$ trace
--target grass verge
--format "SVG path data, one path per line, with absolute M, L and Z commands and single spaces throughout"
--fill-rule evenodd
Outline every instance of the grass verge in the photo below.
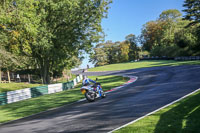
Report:
M 120 70 L 124 70 L 140 68 L 150 67 L 163 66 L 170 66 L 187 65 L 200 65 L 200 61 L 182 61 L 166 60 L 153 60 L 149 61 L 143 61 L 135 62 L 123 63 L 107 65 L 93 68 L 87 70 L 90 71 L 109 71 Z
M 40 86 L 42 86 L 42 84 L 36 84 L 22 83 L 18 83 L 12 82 L 10 83 L 0 83 L 0 93 L 4 92 L 17 90 L 26 88 L 30 88 Z M 68 80 L 64 78 L 61 78 L 56 81 L 51 81 L 51 84 L 62 83 L 68 82 Z M 76 77 L 77 76 L 72 74 L 72 78 L 69 79 L 69 81 L 70 81 L 76 78 Z
M 81 99 L 85 96 L 81 94 L 80 89 L 81 84 L 80 84 L 75 88 L 70 90 L 64 91 L 58 93 L 46 95 L 35 98 L 30 99 L 18 102 L 0 106 L 0 123 L 8 122 L 9 121 L 14 120 L 28 116 L 34 114 L 50 109 L 65 105 L 76 101 Z M 99 79 L 98 82 L 100 82 L 104 91 L 109 90 L 114 87 L 119 86 L 124 83 L 128 81 L 128 78 L 124 78 L 120 76 L 99 76 L 98 79 Z M 92 79 L 96 79 L 96 77 L 94 76 L 89 77 Z
M 21 83 L 0 83 L 0 94 L 1 92 L 12 91 L 21 89 L 34 87 L 41 86 L 41 84 L 35 84 Z
M 199 91 L 194 94 L 187 97 L 178 102 L 163 109 L 155 113 L 140 120 L 121 129 L 114 132 L 115 133 L 199 133 L 200 131 L 200 91 Z

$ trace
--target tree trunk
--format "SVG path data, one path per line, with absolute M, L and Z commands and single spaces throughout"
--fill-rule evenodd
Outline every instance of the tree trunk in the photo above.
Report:
M 9 84 L 10 82 L 10 75 L 9 71 L 7 71 L 8 79 Z
M 46 59 L 41 65 L 41 66 L 40 70 L 41 68 L 41 73 L 43 84 L 49 84 L 50 82 L 50 75 L 49 70 L 50 72 L 49 67 L 49 63 Z

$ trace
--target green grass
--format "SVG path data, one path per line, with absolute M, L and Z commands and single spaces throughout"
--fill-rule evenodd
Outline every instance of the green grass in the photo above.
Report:
M 41 84 L 35 84 L 21 83 L 14 83 L 10 82 L 12 83 L 0 83 L 0 93 L 8 91 L 12 91 L 21 89 L 34 87 L 41 86 Z
M 80 91 L 80 85 L 81 87 L 80 83 L 76 88 L 69 90 L 53 94 L 46 95 L 35 98 L 30 99 L 18 102 L 0 106 L 0 123 L 2 123 L 13 120 L 21 118 L 50 109 L 68 104 L 76 101 L 80 99 L 84 98 L 84 94 L 83 96 Z M 123 77 L 117 76 L 99 76 L 98 79 L 99 79 L 98 82 L 100 82 L 102 86 L 104 91 L 109 90 L 114 87 L 119 86 L 124 83 L 128 80 L 127 78 L 123 79 Z M 92 75 L 91 79 L 95 79 L 97 77 L 93 76 Z
M 134 123 L 114 132 L 115 133 L 200 133 L 200 91 L 199 91 L 194 94 L 180 101 L 161 110 Z
M 51 81 L 51 84 L 62 83 L 68 82 L 76 78 L 76 75 L 72 74 L 72 77 L 68 80 L 65 78 L 64 77 L 60 78 L 56 81 L 56 79 L 53 80 L 55 81 Z
M 170 66 L 187 65 L 200 65 L 200 61 L 182 61 L 166 60 L 153 60 L 149 61 L 143 61 L 135 62 L 123 63 L 107 65 L 93 68 L 87 70 L 90 71 L 109 71 L 120 70 L 124 70 L 140 68 L 148 67 L 163 66 Z

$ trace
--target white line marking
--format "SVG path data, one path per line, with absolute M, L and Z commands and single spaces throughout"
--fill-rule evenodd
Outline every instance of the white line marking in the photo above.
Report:
M 109 133 L 111 133 L 124 127 L 134 123 L 144 118 L 145 117 L 150 115 L 158 111 L 171 105 L 187 97 L 188 96 L 189 96 L 197 92 L 198 91 L 200 91 L 200 88 L 196 90 L 178 99 L 162 107 L 158 109 L 143 116 L 139 118 L 128 123 L 117 128 L 113 130 L 108 132 Z

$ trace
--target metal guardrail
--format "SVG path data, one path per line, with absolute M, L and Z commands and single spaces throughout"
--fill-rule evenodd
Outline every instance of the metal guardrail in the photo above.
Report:
M 159 57 L 155 56 L 157 57 L 144 57 L 139 60 L 169 60 L 184 61 L 189 61 L 196 60 L 200 60 L 200 56 L 188 56 L 174 57 L 175 58 L 171 57 Z
M 175 57 L 174 61 L 175 60 L 178 61 L 189 61 L 196 60 L 200 60 L 200 56 L 183 56 L 181 57 Z

